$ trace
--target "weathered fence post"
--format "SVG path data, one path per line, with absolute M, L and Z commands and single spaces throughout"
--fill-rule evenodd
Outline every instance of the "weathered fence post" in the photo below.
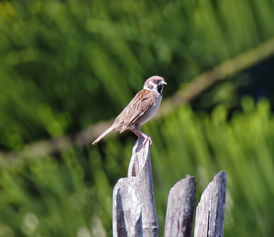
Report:
M 114 187 L 113 196 L 113 237 L 158 237 L 159 229 L 156 212 L 153 188 L 151 161 L 150 157 L 149 144 L 143 144 L 143 139 L 139 138 L 133 148 L 130 162 L 128 170 L 128 177 L 120 179 Z M 223 236 L 226 186 L 226 173 L 223 171 L 217 174 L 208 186 L 203 193 L 197 208 L 196 213 L 194 233 L 194 237 L 219 237 Z M 186 177 L 175 184 L 169 193 L 165 229 L 165 237 L 191 237 L 193 215 L 196 185 L 195 178 L 191 176 Z
M 142 214 L 141 199 L 136 189 L 134 182 L 126 178 L 123 178 L 119 180 L 114 189 L 113 196 L 113 236 L 122 237 L 128 236 L 126 237 L 134 236 L 136 237 L 143 236 L 142 225 Z
M 200 201 L 197 207 L 196 213 L 195 224 L 194 237 L 219 237 L 223 236 L 224 222 L 225 201 L 226 187 L 226 174 L 223 170 L 216 175 L 213 180 L 208 186 L 203 193 Z
M 194 177 L 188 175 L 186 178 L 179 181 L 173 186 L 169 193 L 167 208 L 166 218 L 165 225 L 165 232 L 164 237 L 191 237 L 193 214 L 195 199 L 195 195 L 196 183 Z
M 157 237 L 159 230 L 158 222 L 156 212 L 153 188 L 151 163 L 149 147 L 149 143 L 143 144 L 143 139 L 139 137 L 132 151 L 132 155 L 128 171 L 128 177 L 119 180 L 117 184 L 115 185 L 113 195 L 113 236 L 122 237 L 126 236 L 129 237 L 133 236 L 140 237 L 138 236 L 151 237 Z

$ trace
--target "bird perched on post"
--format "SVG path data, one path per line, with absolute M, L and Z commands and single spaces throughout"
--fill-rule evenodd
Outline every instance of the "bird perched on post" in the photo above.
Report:
M 144 84 L 143 89 L 139 91 L 126 107 L 124 109 L 116 118 L 112 125 L 97 138 L 92 144 L 96 144 L 104 137 L 112 131 L 116 131 L 121 133 L 127 130 L 131 131 L 139 138 L 140 136 L 144 138 L 143 145 L 148 141 L 151 146 L 152 142 L 150 137 L 144 133 L 140 131 L 140 127 L 149 120 L 155 115 L 158 109 L 162 99 L 162 94 L 164 86 L 167 85 L 163 77 L 157 76 L 152 76 L 146 80 Z

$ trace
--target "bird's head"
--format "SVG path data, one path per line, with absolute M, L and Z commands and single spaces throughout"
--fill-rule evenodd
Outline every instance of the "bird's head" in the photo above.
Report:
M 145 81 L 144 86 L 143 88 L 145 89 L 154 91 L 159 93 L 162 94 L 163 88 L 163 87 L 168 84 L 165 81 L 165 79 L 159 76 L 153 76 L 149 78 Z

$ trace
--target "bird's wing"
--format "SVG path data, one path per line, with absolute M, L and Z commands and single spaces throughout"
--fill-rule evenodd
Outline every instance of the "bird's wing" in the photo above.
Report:
M 128 105 L 120 114 L 117 118 L 116 121 L 122 125 L 120 132 L 122 132 L 135 123 L 140 117 L 144 115 L 144 114 L 156 101 L 156 96 L 155 92 L 149 90 L 143 89 L 142 90 L 138 92 Z

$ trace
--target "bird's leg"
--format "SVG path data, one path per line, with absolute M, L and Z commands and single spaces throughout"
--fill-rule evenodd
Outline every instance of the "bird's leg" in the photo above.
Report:
M 135 128 L 131 128 L 130 130 L 139 138 L 140 136 L 144 138 L 143 144 L 144 146 L 146 142 L 149 142 L 150 146 L 152 145 L 152 139 L 147 135 L 139 130 Z

